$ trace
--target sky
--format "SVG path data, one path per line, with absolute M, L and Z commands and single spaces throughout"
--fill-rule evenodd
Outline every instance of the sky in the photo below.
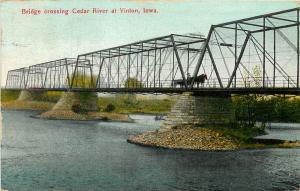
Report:
M 300 3 L 295 1 L 235 0 L 218 0 L 214 1 L 198 0 L 93 0 L 89 1 L 79 0 L 63 0 L 49 1 L 46 0 L 42 1 L 0 1 L 0 42 L 1 86 L 4 86 L 7 72 L 9 70 L 63 58 L 74 58 L 80 54 L 112 47 L 146 39 L 171 34 L 183 34 L 199 32 L 206 36 L 211 25 L 281 10 L 295 8 Z M 122 14 L 118 13 L 114 14 L 75 14 L 69 13 L 68 15 L 60 14 L 55 15 L 43 14 L 38 15 L 26 14 L 22 14 L 22 9 L 38 9 L 42 11 L 47 10 L 56 10 L 60 9 L 72 11 L 75 7 L 76 10 L 86 9 L 91 11 L 94 8 L 110 10 L 116 8 L 118 12 L 120 8 L 129 8 L 142 10 L 143 8 L 156 9 L 158 13 L 146 14 Z

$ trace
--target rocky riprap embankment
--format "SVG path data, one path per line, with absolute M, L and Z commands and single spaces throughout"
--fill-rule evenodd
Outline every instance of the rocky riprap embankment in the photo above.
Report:
M 239 148 L 239 145 L 230 139 L 223 136 L 219 133 L 213 130 L 206 128 L 198 128 L 184 127 L 186 128 L 181 128 L 173 129 L 175 128 L 164 130 L 160 130 L 153 132 L 149 132 L 139 135 L 130 136 L 127 141 L 133 143 L 140 145 L 153 147 L 157 147 L 175 149 L 200 150 L 209 150 L 213 151 L 224 150 L 234 150 Z

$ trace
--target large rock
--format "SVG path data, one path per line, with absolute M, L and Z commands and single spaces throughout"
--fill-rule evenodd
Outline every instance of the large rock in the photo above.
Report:
M 191 125 L 192 126 L 198 126 L 218 124 L 228 124 L 232 120 L 231 103 L 231 96 L 195 96 L 190 92 L 186 92 L 181 95 L 176 103 L 172 108 L 171 111 L 161 125 L 161 129 L 167 129 L 175 127 L 182 127 Z

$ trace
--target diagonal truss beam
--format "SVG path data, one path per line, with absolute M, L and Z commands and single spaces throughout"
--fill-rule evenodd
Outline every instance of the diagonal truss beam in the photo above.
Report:
M 207 47 L 209 43 L 212 33 L 214 30 L 214 26 L 211 26 L 211 27 L 208 34 L 207 39 L 206 39 L 204 44 L 203 45 L 200 56 L 197 63 L 193 76 L 190 86 L 190 89 L 192 89 L 195 82 L 195 78 L 196 78 L 203 61 L 205 53 L 206 53 Z
M 213 65 L 215 73 L 216 73 L 219 84 L 222 89 L 223 87 L 223 86 L 219 73 L 214 60 L 213 56 L 209 47 L 209 46 L 208 44 L 207 49 L 208 52 Z
M 178 53 L 176 44 L 175 44 L 173 35 L 171 35 L 171 38 L 170 36 L 173 46 L 173 47 L 176 57 L 178 65 L 179 66 L 183 81 L 184 81 L 185 88 L 187 89 L 188 87 L 187 80 L 186 80 L 182 65 L 180 58 Z

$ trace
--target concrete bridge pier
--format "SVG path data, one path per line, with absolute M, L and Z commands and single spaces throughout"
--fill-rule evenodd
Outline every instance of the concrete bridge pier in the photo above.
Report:
M 172 108 L 171 111 L 161 125 L 161 130 L 173 128 L 177 128 L 189 126 L 201 126 L 219 124 L 226 124 L 230 123 L 233 118 L 233 115 L 231 111 L 231 96 L 222 94 L 223 95 L 195 95 L 191 92 L 186 92 L 181 95 L 176 103 Z

